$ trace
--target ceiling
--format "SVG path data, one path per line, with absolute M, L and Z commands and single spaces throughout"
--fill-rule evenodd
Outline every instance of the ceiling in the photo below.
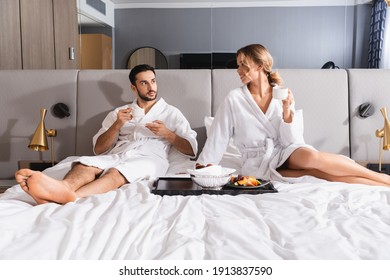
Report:
M 78 15 L 78 23 L 83 26 L 89 26 L 100 27 L 104 27 L 107 26 L 103 23 L 89 16 L 79 12 Z
M 115 4 L 115 8 L 157 8 L 188 7 L 236 7 L 259 6 L 328 6 L 351 5 L 362 4 L 370 2 L 372 0 L 240 0 L 187 0 L 183 1 L 175 0 L 110 0 Z
M 177 0 L 105 0 L 110 1 L 114 4 L 114 9 L 141 8 L 197 8 L 230 7 L 281 7 L 285 6 L 289 7 L 300 6 L 343 6 L 363 4 L 371 2 L 373 0 L 181 0 L 183 1 Z M 103 27 L 106 25 L 86 14 L 80 13 L 79 16 L 79 24 L 86 26 L 99 26 Z

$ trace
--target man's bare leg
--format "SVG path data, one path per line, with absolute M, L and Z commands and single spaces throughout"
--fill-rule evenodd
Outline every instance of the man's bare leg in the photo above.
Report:
M 107 172 L 97 179 L 85 185 L 77 190 L 76 193 L 77 197 L 86 197 L 94 194 L 98 194 L 105 193 L 109 191 L 114 190 L 120 187 L 128 182 L 124 176 L 116 169 L 112 168 L 107 171 Z
M 63 180 L 71 189 L 75 192 L 80 188 L 97 179 L 103 172 L 103 170 L 99 168 L 91 166 L 87 166 L 80 163 L 75 163 L 72 167 L 70 171 L 66 174 Z
M 48 176 L 40 171 L 34 171 L 27 180 L 26 185 L 28 189 L 27 193 L 31 195 L 37 202 L 39 204 L 50 202 L 54 202 L 58 203 L 63 204 L 70 202 L 75 201 L 77 197 L 74 191 L 63 181 L 57 180 Z
M 21 185 L 22 189 L 32 196 L 35 201 L 39 204 L 50 202 L 54 202 L 62 204 L 73 201 L 77 198 L 76 191 L 81 187 L 96 179 L 96 177 L 102 173 L 102 170 L 95 167 L 90 167 L 77 163 L 76 163 L 62 181 L 49 177 L 41 172 L 28 169 L 22 169 L 16 172 L 15 177 L 17 182 Z
M 16 181 L 20 184 L 21 188 L 33 198 L 38 204 L 42 204 L 47 202 L 49 201 L 41 200 L 41 199 L 36 197 L 35 195 L 30 193 L 30 190 L 28 186 L 27 185 L 27 179 L 37 172 L 29 169 L 20 169 L 22 170 L 18 170 L 15 174 L 15 177 Z

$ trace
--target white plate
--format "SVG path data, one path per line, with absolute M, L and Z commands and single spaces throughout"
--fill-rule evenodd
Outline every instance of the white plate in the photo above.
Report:
M 239 189 L 254 189 L 261 188 L 269 184 L 269 181 L 261 180 L 257 179 L 262 183 L 260 185 L 256 186 L 251 186 L 237 185 L 233 184 L 235 183 L 228 182 L 225 186 Z

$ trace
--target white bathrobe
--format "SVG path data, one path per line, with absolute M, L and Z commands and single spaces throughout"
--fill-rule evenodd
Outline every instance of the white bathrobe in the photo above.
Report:
M 130 183 L 147 178 L 155 178 L 164 175 L 169 167 L 168 156 L 172 145 L 164 138 L 156 135 L 146 128 L 145 124 L 158 120 L 162 121 L 166 127 L 181 137 L 189 141 L 195 154 L 197 153 L 197 149 L 196 132 L 192 130 L 189 123 L 182 113 L 176 108 L 166 103 L 163 98 L 160 98 L 147 114 L 142 117 L 134 118 L 123 126 L 120 131 L 117 142 L 107 151 L 103 155 L 81 157 L 77 162 L 90 166 L 94 166 L 104 170 L 114 168 L 120 171 Z M 117 108 L 108 114 L 104 120 L 101 128 L 93 138 L 93 146 L 95 147 L 98 137 L 110 128 L 117 119 L 118 111 L 129 107 L 138 107 L 135 100 L 133 103 Z
M 303 146 L 313 148 L 305 143 L 303 137 L 303 125 L 302 110 L 295 110 L 292 104 L 293 119 L 292 123 L 285 123 L 282 118 L 282 101 L 274 99 L 272 99 L 266 112 L 264 114 L 255 102 L 246 86 L 232 90 L 225 99 L 218 109 L 211 127 L 204 149 L 199 157 L 198 162 L 204 164 L 219 164 L 231 138 L 233 138 L 234 143 L 240 151 L 242 158 L 242 168 L 239 172 L 244 175 L 252 175 L 258 178 L 269 180 L 281 180 L 282 176 L 276 171 L 287 159 L 295 149 Z

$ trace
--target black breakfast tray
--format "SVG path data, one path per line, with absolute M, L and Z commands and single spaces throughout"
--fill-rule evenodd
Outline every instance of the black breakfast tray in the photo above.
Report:
M 173 178 L 166 177 L 162 177 L 155 181 L 151 193 L 158 195 L 181 195 L 185 196 L 190 195 L 200 195 L 204 194 L 217 195 L 229 195 L 252 194 L 256 194 L 273 193 L 278 192 L 270 181 L 266 181 L 262 180 L 262 185 L 258 188 L 248 189 L 244 189 L 233 187 L 225 186 L 220 190 L 204 190 L 197 184 L 192 181 L 191 178 L 183 178 L 171 177 Z

